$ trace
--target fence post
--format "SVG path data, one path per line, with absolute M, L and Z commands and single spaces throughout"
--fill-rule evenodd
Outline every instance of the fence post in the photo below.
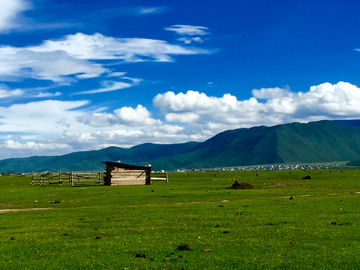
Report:
M 71 170 L 70 174 L 70 178 L 71 186 L 73 186 L 73 173 Z
M 99 183 L 101 183 L 101 172 L 99 172 Z
M 165 173 L 166 179 L 166 183 L 170 183 L 168 181 L 168 175 L 166 171 Z
M 32 171 L 32 178 L 31 185 L 35 184 L 34 183 L 34 171 Z

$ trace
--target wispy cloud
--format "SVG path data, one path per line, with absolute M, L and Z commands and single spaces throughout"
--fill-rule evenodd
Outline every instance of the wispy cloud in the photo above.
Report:
M 176 32 L 177 34 L 181 35 L 200 36 L 207 35 L 211 33 L 207 32 L 208 28 L 203 26 L 199 26 L 183 25 L 172 25 L 174 26 L 164 28 L 165 30 L 170 31 Z
M 138 8 L 138 13 L 141 15 L 148 15 L 165 13 L 170 9 L 167 7 L 161 6 L 159 7 L 142 7 Z
M 28 1 L 24 0 L 10 0 L 12 1 L 3 0 L 2 2 L 1 0 L 0 17 L 0 33 L 6 32 L 14 28 L 20 27 L 19 18 L 20 17 L 22 12 L 27 10 L 31 8 L 31 4 Z
M 113 81 L 103 81 L 101 82 L 102 88 L 84 91 L 74 93 L 71 95 L 73 95 L 94 94 L 107 92 L 114 91 L 131 87 L 135 85 L 136 85 L 136 83 L 132 83 Z
M 130 7 L 132 6 L 126 6 L 128 7 L 107 8 L 96 12 L 99 13 L 99 12 L 107 17 L 128 16 L 136 16 L 153 15 L 160 14 L 168 12 L 169 8 L 165 6 L 136 6 Z
M 51 93 L 47 92 L 41 92 L 39 93 L 33 97 L 40 98 L 56 97 L 62 95 L 62 93 L 60 92 Z
M 107 68 L 102 60 L 128 62 L 128 63 L 145 62 L 169 62 L 173 61 L 173 56 L 180 55 L 210 54 L 214 52 L 212 51 L 195 47 L 191 48 L 171 44 L 165 41 L 161 40 L 137 38 L 119 38 L 107 37 L 101 34 L 87 35 L 80 33 L 73 35 L 68 35 L 58 40 L 48 40 L 37 46 L 18 47 L 4 46 L 0 47 L 0 78 L 3 80 L 12 80 L 17 77 L 24 78 L 31 78 L 41 80 L 48 80 L 63 84 L 69 84 L 80 79 L 96 78 L 103 74 L 115 74 Z
M 204 39 L 199 37 L 182 37 L 178 39 L 180 41 L 185 43 L 186 44 L 190 44 L 194 42 L 199 43 L 203 43 L 204 41 Z
M 5 98 L 15 96 L 20 96 L 24 94 L 24 91 L 19 89 L 13 90 L 11 91 L 0 89 L 0 98 Z

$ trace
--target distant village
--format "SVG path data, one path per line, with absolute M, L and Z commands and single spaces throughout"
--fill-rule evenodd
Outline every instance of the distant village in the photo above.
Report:
M 274 165 L 258 165 L 254 166 L 238 167 L 223 168 L 211 169 L 199 169 L 195 168 L 190 171 L 192 171 L 196 172 L 197 171 L 201 172 L 202 171 L 266 171 L 287 170 L 323 170 L 331 168 L 339 168 L 340 170 L 339 164 L 320 164 L 322 165 L 316 164 L 278 164 Z M 177 170 L 177 172 L 187 172 L 190 170 Z

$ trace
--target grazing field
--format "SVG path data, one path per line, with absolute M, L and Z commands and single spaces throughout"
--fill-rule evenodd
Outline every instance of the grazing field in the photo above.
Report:
M 92 186 L 88 184 L 72 187 L 67 184 L 34 186 L 29 185 L 31 179 L 26 177 L 0 177 L 0 269 L 356 269 L 360 264 L 360 170 L 313 170 L 309 171 L 234 172 L 217 172 L 177 173 L 169 174 L 169 183 L 158 181 L 149 186 Z M 236 182 L 252 184 L 253 189 L 226 189 Z M 312 179 L 301 179 L 308 175 Z

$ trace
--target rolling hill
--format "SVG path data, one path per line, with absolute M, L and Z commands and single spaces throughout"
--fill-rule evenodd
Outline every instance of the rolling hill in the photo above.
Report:
M 155 170 L 165 169 L 169 170 L 183 168 L 206 168 L 262 164 L 283 163 L 303 163 L 360 160 L 360 120 L 343 121 L 325 121 L 311 122 L 306 124 L 294 123 L 269 127 L 265 126 L 224 131 L 202 143 L 192 142 L 181 144 L 143 144 L 127 149 L 115 147 L 111 147 L 95 151 L 77 152 L 61 156 L 47 157 L 36 157 L 0 160 L 0 172 L 13 171 L 21 172 L 42 171 L 56 171 L 60 169 L 65 171 L 94 170 L 103 170 L 104 166 L 100 161 L 115 160 L 120 160 L 126 163 L 143 164 L 152 164 Z

